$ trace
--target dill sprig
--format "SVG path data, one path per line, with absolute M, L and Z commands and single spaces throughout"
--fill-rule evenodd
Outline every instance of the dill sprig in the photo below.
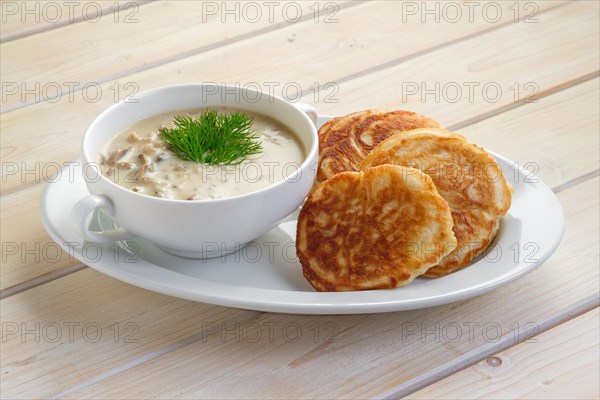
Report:
M 253 118 L 240 112 L 235 112 L 230 114 L 220 113 L 213 109 L 209 109 L 202 112 L 198 117 L 184 116 L 175 116 L 174 121 L 175 128 L 163 128 L 160 133 L 161 138 L 180 159 L 213 165 L 226 164 L 240 164 L 247 156 L 262 152 L 262 146 L 252 129 Z

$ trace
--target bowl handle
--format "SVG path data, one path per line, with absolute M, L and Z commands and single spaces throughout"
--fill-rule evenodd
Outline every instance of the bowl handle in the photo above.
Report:
M 308 115 L 308 116 L 316 127 L 317 122 L 318 114 L 315 108 L 307 104 L 303 103 L 298 103 L 297 105 L 304 113 Z
M 102 195 L 88 195 L 77 202 L 71 213 L 71 219 L 78 234 L 83 238 L 92 242 L 103 243 L 110 242 L 132 238 L 134 236 L 122 228 L 106 231 L 96 232 L 89 229 L 92 213 L 99 206 L 106 215 L 111 216 L 114 214 L 114 208 L 110 199 Z

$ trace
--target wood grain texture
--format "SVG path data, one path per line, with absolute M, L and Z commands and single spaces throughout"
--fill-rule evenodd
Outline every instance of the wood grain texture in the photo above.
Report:
M 2 60 L 10 56 L 10 77 L 2 64 L 2 81 L 86 79 L 101 82 L 103 94 L 97 102 L 87 101 L 79 90 L 55 103 L 12 104 L 22 108 L 0 114 L 2 264 L 0 270 L 2 337 L 0 344 L 0 398 L 398 398 L 411 394 L 415 397 L 539 398 L 598 397 L 598 350 L 598 306 L 600 289 L 599 166 L 599 5 L 598 1 L 537 2 L 536 23 L 513 22 L 512 2 L 499 2 L 504 16 L 495 24 L 476 16 L 474 21 L 422 23 L 420 12 L 403 22 L 402 6 L 421 2 L 365 2 L 341 9 L 334 24 L 319 24 L 310 20 L 282 26 L 229 26 L 238 36 L 228 36 L 217 23 L 198 48 L 181 34 L 195 35 L 205 27 L 190 26 L 192 16 L 184 15 L 177 29 L 156 25 L 162 9 L 190 10 L 189 3 L 167 2 L 143 5 L 156 12 L 146 14 L 156 31 L 133 31 L 117 24 L 101 32 L 85 21 L 48 27 L 25 27 L 17 36 L 3 35 L 15 25 L 0 25 Z M 50 163 L 62 164 L 78 156 L 81 134 L 96 115 L 116 100 L 112 87 L 133 83 L 141 90 L 160 85 L 204 80 L 222 82 L 292 84 L 287 94 L 293 97 L 297 90 L 323 114 L 337 115 L 369 107 L 407 108 L 431 116 L 485 146 L 521 163 L 534 162 L 542 180 L 554 187 L 565 210 L 566 232 L 558 251 L 539 268 L 515 282 L 474 299 L 428 309 L 377 315 L 331 316 L 302 316 L 263 313 L 201 304 L 157 294 L 116 281 L 62 256 L 54 260 L 52 240 L 43 232 L 37 212 L 39 197 Z M 409 96 L 405 83 L 462 87 L 463 95 L 454 102 L 451 91 L 437 90 L 421 99 L 423 88 Z M 504 95 L 495 103 L 476 89 L 471 99 L 464 84 L 470 82 L 480 89 L 486 83 L 499 85 Z M 43 51 L 56 45 L 47 38 L 62 39 L 72 59 Z M 537 91 L 539 103 L 523 104 L 523 97 Z M 503 365 L 493 369 L 485 360 L 496 355 Z M 538 343 L 522 343 L 533 332 Z M 337 93 L 323 86 L 337 81 Z M 137 53 L 148 65 L 127 57 Z M 102 52 L 117 47 L 120 39 L 124 45 L 116 52 Z M 522 97 L 514 101 L 516 87 Z M 165 11 L 165 21 L 175 14 Z
M 556 187 L 562 184 L 567 176 L 581 176 L 600 169 L 600 138 L 596 132 L 600 132 L 600 78 L 595 78 L 588 81 L 559 92 L 553 95 L 539 99 L 538 103 L 528 103 L 519 107 L 457 130 L 479 145 L 510 158 L 534 173 L 550 187 Z M 561 149 L 561 157 L 545 157 L 558 149 Z
M 101 85 L 103 95 L 94 103 L 85 101 L 81 92 L 73 95 L 73 99 L 63 95 L 56 103 L 43 103 L 1 114 L 3 148 L 0 155 L 7 161 L 14 164 L 18 172 L 55 162 L 61 164 L 78 157 L 80 137 L 92 119 L 115 101 L 113 87 L 123 88 L 130 83 L 140 90 L 176 82 L 216 81 L 242 85 L 255 84 L 266 90 L 271 86 L 276 95 L 286 88 L 295 100 L 294 89 L 308 90 L 316 83 L 333 82 L 344 76 L 366 70 L 371 66 L 407 56 L 424 48 L 435 48 L 453 38 L 468 37 L 477 32 L 497 27 L 484 21 L 464 26 L 456 24 L 439 24 L 433 32 L 418 20 L 411 19 L 405 24 L 398 24 L 396 19 L 387 17 L 388 3 L 374 2 L 339 11 L 337 24 L 325 24 L 316 30 L 313 22 L 306 22 L 261 35 L 251 40 L 236 43 L 132 75 Z M 587 61 L 589 50 L 576 48 L 574 53 L 565 54 L 555 58 L 547 69 L 537 69 L 530 79 L 540 79 L 544 75 L 550 80 L 561 81 L 575 77 L 596 67 L 595 63 Z M 373 106 L 374 100 L 384 106 L 398 98 L 397 90 L 387 90 L 374 96 L 364 96 L 365 88 L 358 91 L 345 91 L 333 96 L 342 103 L 325 103 L 329 91 L 321 92 L 318 108 L 322 113 L 345 113 L 347 104 L 353 105 L 352 110 Z M 556 25 L 567 24 L 559 9 L 574 7 L 571 16 L 587 19 L 588 10 L 577 3 L 541 13 L 539 28 L 544 33 L 531 39 L 533 47 L 544 48 L 556 45 L 556 37 L 545 38 L 557 29 Z M 465 39 L 466 47 L 482 47 L 494 38 L 511 42 L 515 47 L 529 36 L 513 35 L 511 19 L 507 15 L 508 25 L 493 32 Z M 2 193 L 14 190 L 22 185 L 43 182 L 46 176 L 31 174 L 22 179 L 20 173 L 4 174 L 1 186 Z M 447 53 L 442 49 L 429 54 L 427 58 L 420 57 L 416 70 L 426 69 L 433 65 L 442 74 Z M 453 114 L 452 120 L 460 121 L 467 110 L 469 116 L 495 108 L 497 104 L 485 103 L 469 104 Z M 498 74 L 512 76 L 515 65 L 508 61 L 501 68 L 478 74 L 477 79 L 493 80 Z M 590 41 L 587 31 L 595 29 L 590 19 L 590 26 L 560 45 L 568 46 L 572 40 Z M 468 64 L 453 72 L 457 79 L 470 80 L 472 73 Z M 25 144 L 29 139 L 37 142 L 41 151 L 33 151 Z M 543 52 L 535 55 L 536 65 L 546 60 Z M 567 69 L 567 64 L 575 62 L 583 63 L 579 69 Z M 542 3 L 542 7 L 559 7 L 563 3 Z M 480 59 L 477 54 L 467 51 L 474 61 Z M 441 111 L 432 113 L 432 117 L 441 118 Z M 56 123 L 57 112 L 61 114 L 61 124 Z M 375 17 L 364 19 L 365 12 Z M 362 105 L 358 107 L 358 98 L 362 98 Z M 382 83 L 376 75 L 374 82 Z
M 600 28 L 596 22 L 600 14 L 600 3 L 586 1 L 581 3 L 574 3 L 538 14 L 538 23 L 528 24 L 511 23 L 507 26 L 443 48 L 433 54 L 426 54 L 379 69 L 357 77 L 352 75 L 338 80 L 339 86 L 338 96 L 345 101 L 335 102 L 318 101 L 312 93 L 307 93 L 301 100 L 317 107 L 321 113 L 340 115 L 371 107 L 372 97 L 381 99 L 379 106 L 391 109 L 408 109 L 436 119 L 445 126 L 454 125 L 457 112 L 465 121 L 479 115 L 486 115 L 523 101 L 530 95 L 536 95 L 578 77 L 584 77 L 597 74 L 600 54 Z M 350 96 L 350 101 L 346 100 L 349 93 L 373 93 L 373 96 Z
M 229 324 L 252 317 L 257 313 L 191 302 L 146 291 L 114 280 L 90 269 L 86 269 L 33 289 L 2 300 L 3 339 L 0 345 L 2 356 L 2 398 L 35 398 L 48 397 L 83 380 L 113 370 L 117 371 L 124 366 L 145 362 L 163 353 L 184 345 L 190 336 L 196 340 L 197 327 L 205 321 Z M 29 378 L 40 373 L 32 382 Z
M 138 323 L 139 343 L 114 342 L 108 327 L 109 336 L 93 344 L 81 339 L 54 343 L 42 340 L 36 343 L 34 336 L 11 335 L 2 345 L 3 397 L 10 397 L 135 398 L 209 397 L 214 398 L 342 398 L 399 396 L 465 367 L 480 355 L 494 354 L 524 339 L 528 331 L 513 328 L 530 323 L 542 327 L 567 319 L 573 306 L 597 304 L 598 288 L 598 226 L 588 222 L 597 220 L 599 179 L 595 178 L 561 192 L 559 197 L 565 209 L 567 224 L 565 236 L 555 255 L 539 268 L 516 282 L 474 299 L 428 309 L 376 315 L 334 316 L 306 316 L 260 313 L 214 307 L 170 298 L 131 287 L 87 269 L 1 300 L 2 320 L 30 327 L 39 321 L 41 328 L 53 322 L 73 321 L 82 323 L 97 322 L 104 328 L 118 321 Z M 463 330 L 458 337 L 453 334 L 457 325 Z M 229 325 L 221 326 L 223 320 L 229 321 Z
M 11 294 L 17 286 L 25 284 L 20 290 L 28 288 L 26 282 L 34 280 L 39 284 L 45 280 L 50 280 L 62 275 L 61 271 L 72 272 L 82 268 L 81 264 L 53 241 L 43 228 L 39 212 L 39 200 L 43 185 L 36 185 L 16 192 L 9 196 L 2 199 L 0 203 L 0 208 L 2 215 L 2 223 L 0 227 L 2 262 L 0 277 L 1 284 L 0 291 L 0 298 Z
M 101 18 L 117 20 L 123 20 L 135 13 L 135 6 L 144 5 L 148 1 L 119 1 L 115 0 L 109 1 L 103 1 L 85 0 L 69 2 L 29 2 L 6 0 L 0 0 L 0 10 L 2 21 L 0 25 L 0 42 L 5 42 L 32 35 L 82 21 L 89 23 L 93 23 Z
M 473 366 L 439 381 L 409 396 L 408 399 L 466 399 L 470 398 L 487 399 L 512 399 L 516 398 L 539 399 L 564 399 L 568 398 L 587 399 L 597 399 L 600 395 L 600 381 L 598 375 L 600 364 L 599 309 L 597 308 L 529 340 L 488 358 Z
M 0 65 L 5 88 L 11 87 L 2 100 L 2 110 L 7 111 L 41 101 L 47 98 L 53 101 L 74 91 L 80 91 L 89 84 L 89 98 L 95 98 L 97 84 L 109 80 L 210 49 L 229 42 L 233 42 L 261 32 L 295 24 L 297 15 L 299 20 L 315 25 L 312 20 L 322 12 L 322 18 L 339 9 L 340 4 L 329 2 L 331 10 L 324 10 L 319 7 L 327 2 L 321 0 L 298 2 L 293 1 L 273 2 L 270 9 L 258 2 L 253 3 L 256 7 L 247 7 L 245 2 L 236 1 L 228 6 L 222 2 L 200 2 L 185 0 L 181 1 L 158 1 L 142 6 L 132 5 L 119 12 L 99 13 L 99 17 L 2 44 L 3 56 Z M 127 93 L 130 88 L 116 85 L 113 89 L 114 94 L 119 90 Z M 37 3 L 43 14 L 44 2 L 30 3 L 30 7 Z M 95 15 L 93 6 L 88 13 Z M 168 76 L 173 77 L 172 70 Z

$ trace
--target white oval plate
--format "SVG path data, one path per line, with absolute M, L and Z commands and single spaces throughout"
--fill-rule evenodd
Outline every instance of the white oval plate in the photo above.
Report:
M 408 286 L 396 289 L 332 293 L 315 292 L 302 275 L 301 267 L 295 256 L 296 213 L 277 227 L 238 252 L 225 257 L 206 260 L 186 259 L 169 254 L 143 239 L 136 239 L 105 245 L 83 242 L 72 227 L 70 213 L 75 203 L 88 193 L 81 171 L 81 163 L 62 171 L 53 182 L 47 184 L 42 194 L 40 208 L 42 221 L 49 234 L 63 249 L 80 261 L 101 272 L 128 283 L 157 292 L 186 299 L 219 305 L 263 311 L 310 314 L 348 314 L 386 312 L 422 308 L 454 302 L 470 298 L 511 282 L 529 272 L 546 260 L 558 246 L 564 230 L 564 218 L 561 206 L 553 192 L 534 175 L 507 159 L 490 152 L 497 160 L 506 177 L 515 189 L 510 210 L 502 220 L 500 230 L 488 251 L 468 268 L 438 279 L 417 279 Z M 100 213 L 94 222 L 98 229 L 113 229 L 112 221 Z M 330 118 L 319 117 L 319 126 Z

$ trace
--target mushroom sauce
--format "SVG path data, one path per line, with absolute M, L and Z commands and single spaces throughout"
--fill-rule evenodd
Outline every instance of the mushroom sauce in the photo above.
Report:
M 99 159 L 103 175 L 119 185 L 136 192 L 156 197 L 185 200 L 221 199 L 247 193 L 261 189 L 284 179 L 291 177 L 305 159 L 305 152 L 302 145 L 291 131 L 279 122 L 260 114 L 242 111 L 254 119 L 252 128 L 262 145 L 262 151 L 258 154 L 248 156 L 243 162 L 235 165 L 210 165 L 182 160 L 169 150 L 160 137 L 160 129 L 164 127 L 173 127 L 174 116 L 183 115 L 196 116 L 203 110 L 193 110 L 161 114 L 137 122 L 116 136 L 104 148 Z M 219 106 L 216 110 L 222 114 L 240 111 Z

